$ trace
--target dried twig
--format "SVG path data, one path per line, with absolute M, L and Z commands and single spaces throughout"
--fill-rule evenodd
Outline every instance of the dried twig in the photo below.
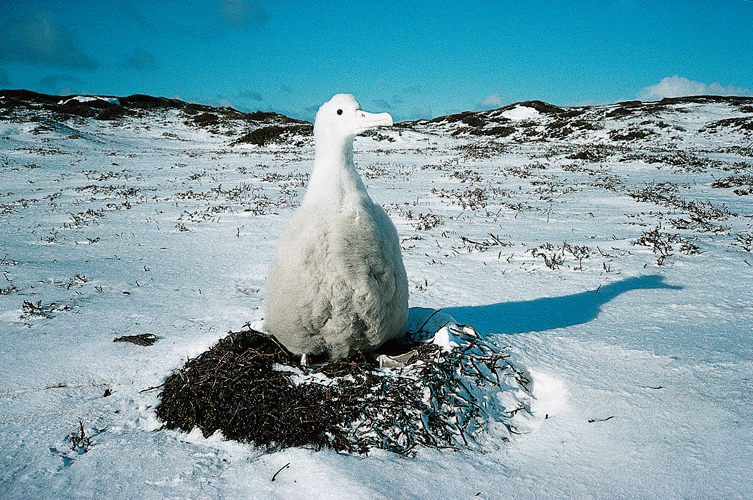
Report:
M 271 479 L 271 483 L 275 481 L 278 474 L 283 470 L 290 467 L 290 463 L 287 463 L 276 472 Z
M 509 361 L 510 355 L 487 343 L 469 327 L 458 327 L 451 333 L 461 340 L 462 346 L 447 353 L 435 344 L 420 344 L 409 347 L 416 352 L 406 367 L 380 371 L 371 359 L 360 353 L 352 359 L 312 366 L 313 371 L 307 374 L 300 370 L 297 357 L 290 354 L 272 338 L 250 329 L 228 335 L 213 348 L 188 363 L 165 381 L 156 412 L 169 428 L 191 429 L 197 426 L 207 436 L 220 429 L 227 438 L 252 443 L 270 450 L 294 446 L 307 446 L 316 449 L 327 447 L 351 453 L 367 453 L 370 448 L 381 448 L 403 455 L 415 452 L 417 447 L 454 448 L 472 446 L 488 420 L 502 420 L 509 429 L 515 428 L 508 420 L 521 410 L 507 410 L 494 398 L 482 397 L 483 391 L 513 388 L 528 392 L 526 376 Z
M 115 338 L 112 342 L 127 342 L 142 346 L 151 346 L 160 338 L 155 335 L 150 333 L 145 333 L 147 334 L 129 335 L 123 336 Z

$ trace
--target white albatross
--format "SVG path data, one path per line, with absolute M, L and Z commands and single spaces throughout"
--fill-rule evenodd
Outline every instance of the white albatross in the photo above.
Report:
M 344 359 L 359 350 L 367 352 L 404 333 L 408 314 L 408 285 L 397 232 L 391 220 L 381 207 L 371 200 L 353 162 L 353 141 L 356 135 L 376 126 L 391 126 L 394 122 L 388 113 L 374 114 L 363 112 L 356 98 L 347 94 L 338 94 L 319 108 L 314 124 L 315 154 L 314 167 L 303 202 L 283 232 L 267 279 L 264 329 L 275 337 L 291 352 L 303 355 L 325 355 L 331 360 Z

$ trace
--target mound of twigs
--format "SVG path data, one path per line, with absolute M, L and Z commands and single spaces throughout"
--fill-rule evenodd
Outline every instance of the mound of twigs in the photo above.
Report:
M 302 370 L 298 357 L 290 354 L 273 338 L 251 329 L 231 333 L 206 352 L 188 362 L 165 381 L 156 412 L 167 428 L 188 431 L 197 426 L 207 437 L 219 429 L 226 438 L 250 443 L 270 451 L 290 447 L 332 448 L 339 451 L 363 454 L 374 448 L 382 448 L 403 455 L 412 453 L 415 447 L 454 448 L 471 446 L 490 421 L 501 422 L 510 434 L 517 432 L 512 420 L 517 413 L 528 408 L 516 398 L 506 404 L 494 392 L 528 393 L 526 375 L 509 362 L 509 353 L 486 343 L 469 327 L 456 327 L 452 333 L 459 347 L 449 351 L 429 342 L 412 347 L 412 355 L 405 367 L 380 370 L 373 360 L 363 355 L 341 362 L 331 362 Z

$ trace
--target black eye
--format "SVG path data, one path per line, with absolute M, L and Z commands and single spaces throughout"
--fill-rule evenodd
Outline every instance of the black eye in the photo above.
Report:
M 338 109 L 337 112 L 338 115 L 342 115 L 343 111 L 342 109 Z

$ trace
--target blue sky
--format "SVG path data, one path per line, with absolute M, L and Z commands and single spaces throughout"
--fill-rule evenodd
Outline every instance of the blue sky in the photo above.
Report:
M 354 93 L 366 110 L 391 112 L 397 120 L 433 117 L 466 110 L 488 109 L 523 100 L 538 99 L 559 105 L 599 104 L 634 99 L 654 100 L 666 96 L 706 93 L 753 96 L 753 0 L 686 0 L 452 1 L 323 1 L 201 0 L 125 1 L 4 0 L 0 6 L 0 88 L 21 88 L 52 94 L 158 95 L 206 104 L 232 106 L 243 111 L 266 110 L 311 120 L 318 106 L 338 92 Z

